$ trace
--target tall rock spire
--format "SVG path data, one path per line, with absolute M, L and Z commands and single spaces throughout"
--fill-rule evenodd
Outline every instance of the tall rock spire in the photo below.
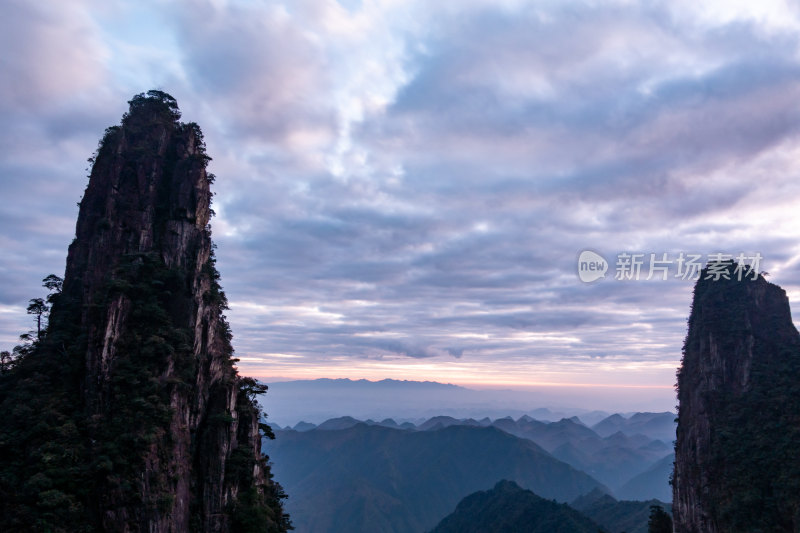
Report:
M 40 395 L 59 395 L 66 404 L 40 398 L 71 425 L 72 436 L 53 435 L 51 442 L 74 456 L 62 462 L 74 470 L 73 482 L 48 478 L 45 483 L 72 504 L 72 513 L 55 509 L 52 530 L 133 532 L 232 531 L 284 531 L 289 525 L 279 503 L 283 493 L 273 480 L 261 451 L 260 413 L 254 397 L 263 390 L 254 380 L 240 377 L 235 369 L 230 330 L 223 314 L 227 304 L 214 263 L 209 223 L 212 176 L 205 171 L 208 159 L 199 126 L 181 123 L 176 101 L 164 92 L 154 91 L 134 96 L 120 126 L 108 128 L 98 148 L 86 191 L 80 205 L 75 241 L 70 245 L 62 291 L 54 300 L 48 331 L 13 368 L 19 382 L 25 374 L 46 375 L 49 385 Z M 34 436 L 15 454 L 32 463 L 14 476 L 33 475 L 48 443 Z M 0 383 L 0 401 L 14 400 L 16 394 L 36 394 L 9 380 Z M 42 513 L 42 491 L 16 496 L 33 514 Z M 0 452 L 16 443 L 8 438 L 0 441 Z
M 749 270 L 739 272 L 733 262 L 723 265 L 724 276 L 717 280 L 705 269 L 696 284 L 678 381 L 679 412 L 673 485 L 673 505 L 675 531 L 679 533 L 792 532 L 800 528 L 800 447 L 800 337 L 792 322 L 788 299 L 784 290 Z

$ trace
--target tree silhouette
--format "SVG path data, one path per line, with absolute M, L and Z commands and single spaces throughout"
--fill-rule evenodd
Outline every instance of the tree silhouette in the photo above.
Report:
M 37 332 L 37 339 L 41 339 L 42 325 L 42 317 L 48 312 L 49 308 L 42 298 L 36 298 L 30 300 L 27 309 L 27 313 L 36 316 Z
M 650 505 L 650 514 L 648 524 L 648 533 L 673 533 L 673 524 L 670 516 L 660 505 Z
M 11 353 L 7 351 L 2 351 L 0 354 L 0 374 L 6 374 L 10 369 L 13 361 Z
M 62 289 L 63 283 L 63 279 L 53 274 L 50 274 L 42 280 L 43 282 L 43 286 L 52 292 L 60 293 Z
M 50 293 L 46 299 L 48 303 L 52 304 L 54 301 L 61 293 L 63 285 L 63 279 L 53 274 L 50 274 L 41 281 L 43 281 L 43 285 Z

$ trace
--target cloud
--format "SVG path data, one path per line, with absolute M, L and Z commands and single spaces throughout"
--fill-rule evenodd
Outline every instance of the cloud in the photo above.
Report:
M 794 201 L 798 193 L 798 12 L 778 3 L 697 6 L 689 2 L 396 2 L 391 0 L 246 3 L 231 1 L 162 3 L 153 1 L 126 7 L 87 2 L 62 13 L 13 2 L 4 8 L 2 41 L 10 51 L 0 64 L 2 104 L 9 127 L 0 133 L 3 204 L 0 209 L 5 257 L 0 295 L 4 310 L 22 308 L 46 273 L 61 271 L 84 180 L 86 162 L 104 129 L 118 120 L 130 96 L 156 85 L 178 97 L 186 120 L 203 126 L 217 179 L 213 229 L 237 347 L 244 371 L 264 375 L 307 371 L 392 373 L 413 364 L 434 378 L 450 364 L 493 379 L 516 368 L 557 373 L 600 360 L 609 381 L 678 362 L 691 292 L 689 281 L 622 282 L 609 279 L 585 286 L 575 276 L 577 253 L 589 247 L 612 259 L 618 252 L 760 252 L 774 280 L 800 295 L 795 278 L 800 251 Z M 24 315 L 2 327 L 4 339 L 28 328 Z
M 32 113 L 65 99 L 73 98 L 107 81 L 103 64 L 105 52 L 103 45 L 95 39 L 95 32 L 85 3 L 77 2 L 69 6 L 62 5 L 43 6 L 38 4 L 14 0 L 4 3 L 2 21 L 0 25 L 0 44 L 4 50 L 2 68 L 6 81 L 0 85 L 0 104 L 5 110 L 22 109 Z

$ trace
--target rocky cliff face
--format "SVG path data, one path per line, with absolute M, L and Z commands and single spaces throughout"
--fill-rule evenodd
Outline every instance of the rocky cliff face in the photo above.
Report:
M 749 272 L 741 282 L 733 264 L 728 262 L 724 268 L 729 279 L 704 279 L 709 271 L 704 271 L 695 288 L 682 364 L 678 374 L 679 413 L 673 486 L 673 507 L 676 532 L 729 533 L 739 531 L 797 531 L 800 502 L 797 476 L 800 471 L 796 439 L 800 433 L 800 337 L 792 322 L 787 295 L 781 288 Z
M 75 238 L 69 250 L 62 291 L 54 299 L 49 329 L 13 370 L 19 374 L 46 375 L 48 385 L 28 402 L 49 404 L 57 417 L 68 420 L 71 434 L 64 438 L 61 425 L 49 439 L 30 434 L 18 458 L 34 465 L 13 473 L 18 479 L 46 472 L 45 490 L 18 496 L 20 508 L 28 505 L 31 515 L 45 515 L 42 500 L 50 490 L 72 510 L 50 510 L 55 519 L 42 525 L 44 530 L 136 532 L 229 531 L 284 531 L 289 524 L 280 507 L 281 491 L 261 454 L 260 413 L 254 400 L 259 387 L 253 380 L 239 377 L 232 358 L 231 335 L 223 314 L 226 304 L 214 262 L 209 224 L 212 176 L 205 171 L 208 158 L 198 125 L 180 123 L 177 105 L 169 94 L 154 91 L 133 98 L 120 126 L 109 128 L 99 146 L 80 209 Z M 35 467 L 48 443 L 64 449 L 73 459 L 59 459 L 79 483 L 59 479 L 44 466 Z M 8 402 L 21 393 L 9 381 L 0 398 Z M 58 362 L 56 372 L 37 362 L 47 358 Z M 12 437 L 0 441 L 0 451 L 14 444 Z M 60 395 L 62 404 L 41 396 Z M 7 485 L 0 495 L 13 498 Z

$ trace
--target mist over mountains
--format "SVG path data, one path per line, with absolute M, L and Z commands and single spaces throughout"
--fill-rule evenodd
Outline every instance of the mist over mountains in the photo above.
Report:
M 301 531 L 428 531 L 468 494 L 492 487 L 499 479 L 508 479 L 542 497 L 569 502 L 594 491 L 613 499 L 670 501 L 669 473 L 672 465 L 676 415 L 671 412 L 636 412 L 616 413 L 572 407 L 542 406 L 536 393 L 508 390 L 475 390 L 456 385 L 433 382 L 382 380 L 319 379 L 270 383 L 265 404 L 278 415 L 267 418 L 278 438 L 263 447 L 290 496 L 286 507 Z M 605 501 L 599 515 L 645 516 L 648 508 L 622 511 Z
M 298 531 L 374 533 L 384 531 L 422 532 L 431 529 L 467 494 L 490 487 L 500 479 L 513 479 L 545 497 L 567 502 L 595 489 L 608 490 L 600 482 L 556 459 L 531 441 L 515 437 L 494 427 L 456 426 L 427 431 L 413 431 L 359 424 L 347 429 L 278 432 L 276 440 L 264 446 L 285 488 L 291 495 L 286 505 Z
M 430 381 L 411 381 L 387 379 L 379 381 L 323 378 L 312 380 L 263 381 L 270 389 L 265 403 L 270 422 L 282 427 L 292 426 L 301 421 L 318 424 L 331 418 L 350 416 L 361 420 L 390 418 L 420 421 L 439 415 L 474 419 L 530 416 L 538 420 L 554 421 L 579 415 L 583 424 L 592 425 L 606 418 L 613 413 L 631 414 L 637 411 L 666 411 L 672 403 L 655 398 L 649 402 L 632 402 L 620 410 L 587 409 L 582 406 L 598 405 L 588 397 L 586 391 L 567 388 L 543 388 L 535 390 L 513 390 L 477 389 Z M 618 421 L 611 421 L 608 428 L 613 428 Z
M 512 481 L 544 498 L 567 503 L 575 501 L 600 524 L 625 526 L 611 531 L 645 531 L 648 508 L 644 501 L 655 501 L 668 509 L 670 498 L 669 476 L 673 459 L 672 440 L 660 440 L 674 434 L 674 413 L 611 414 L 589 426 L 576 416 L 555 421 L 538 420 L 529 415 L 495 418 L 456 418 L 445 414 L 411 421 L 386 417 L 361 420 L 352 416 L 339 416 L 316 424 L 304 421 L 283 428 L 273 423 L 277 439 L 263 446 L 290 496 L 286 506 L 299 530 L 329 532 L 428 531 L 470 493 L 488 489 L 501 479 Z M 386 387 L 441 390 L 442 384 L 391 382 Z M 539 501 L 525 495 L 521 501 Z M 597 412 L 586 412 L 593 419 Z M 617 500 L 640 500 L 624 503 Z

